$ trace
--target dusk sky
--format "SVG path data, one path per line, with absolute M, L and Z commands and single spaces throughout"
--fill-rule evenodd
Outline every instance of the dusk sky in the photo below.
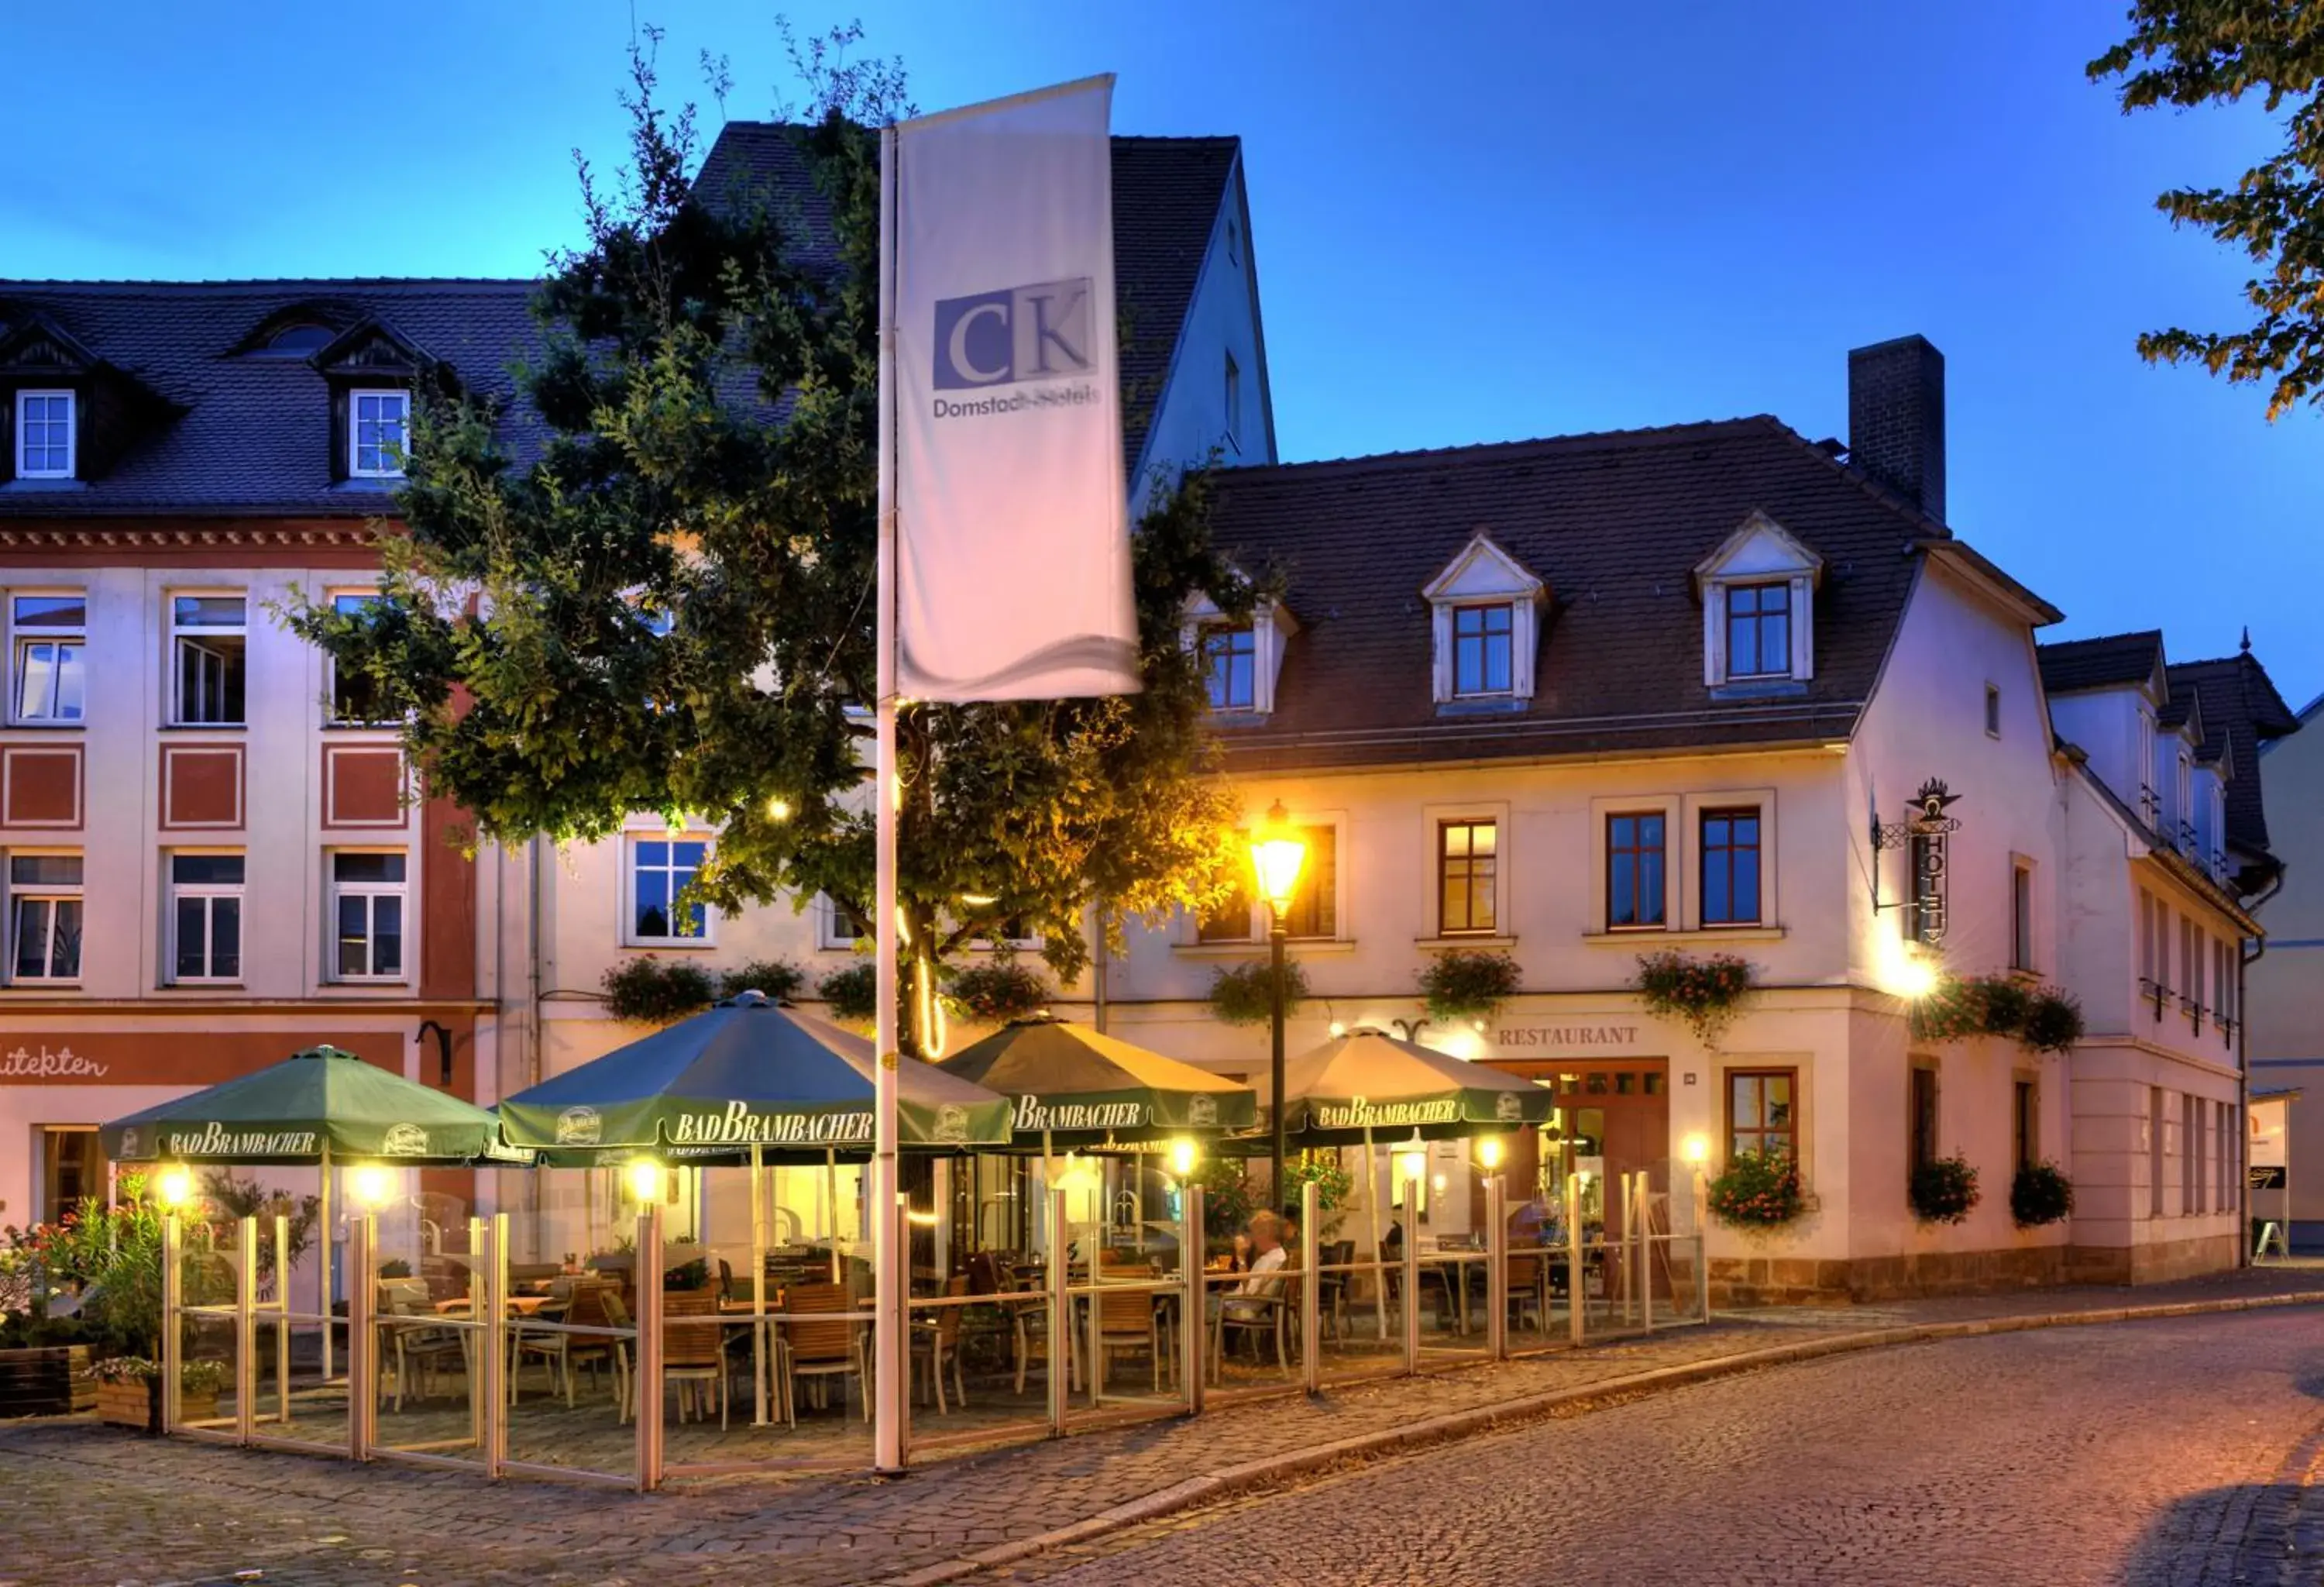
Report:
M 2126 117 L 2081 69 L 2126 29 L 2120 0 L 2073 4 L 1488 5 L 979 5 L 792 7 L 802 32 L 861 14 L 875 52 L 902 54 L 924 110 L 1111 69 L 1117 132 L 1243 138 L 1280 450 L 1298 459 L 1773 412 L 1811 438 L 1845 434 L 1847 348 L 1917 330 L 1948 357 L 1950 519 L 1956 531 L 2068 613 L 2054 638 L 2160 625 L 2176 660 L 2231 651 L 2244 625 L 2295 708 L 2324 687 L 2324 624 L 2310 603 L 2324 579 L 2324 427 L 2311 411 L 2267 425 L 2261 392 L 2138 361 L 2135 334 L 2167 323 L 2238 328 L 2245 262 L 2200 235 L 2173 235 L 2151 201 L 2174 182 L 2229 182 L 2275 141 L 2257 109 Z M 101 5 L 18 7 L 6 23 L 16 119 L 70 133 L 36 141 L 0 183 L 0 276 L 135 278 L 528 274 L 578 233 L 569 150 L 618 161 L 629 0 L 416 5 L 392 12 L 254 1 L 222 9 L 118 0 Z M 699 95 L 698 51 L 732 58 L 731 115 L 764 118 L 791 88 L 770 7 L 696 0 L 640 1 L 637 18 L 668 26 L 660 58 L 671 97 Z

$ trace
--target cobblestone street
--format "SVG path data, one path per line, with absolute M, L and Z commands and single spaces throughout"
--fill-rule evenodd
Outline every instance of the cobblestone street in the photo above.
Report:
M 2204 1581 L 2187 1560 L 2224 1559 L 2298 1520 L 2268 1486 L 2300 1481 L 2306 1441 L 2324 1415 L 2324 1312 L 2305 1308 L 2078 1328 L 1896 1349 L 1774 1369 L 1397 1459 L 1109 1539 L 1095 1554 L 1040 1556 L 1013 1567 L 1019 1579 L 1166 1581 L 1222 1571 L 1256 1583 L 1331 1569 L 1335 1582 L 1434 1580 L 1455 1559 L 1482 1582 L 1628 1571 L 1638 1580 L 1836 1580 L 1952 1547 L 1960 1570 L 1904 1571 L 1891 1580 L 2007 1580 L 1993 1568 L 2157 1559 L 2148 1581 Z M 854 1475 L 697 1483 L 650 1497 L 540 1481 L 484 1485 L 469 1474 L 139 1439 L 75 1420 L 0 1425 L 0 1584 L 214 1582 L 260 1571 L 266 1583 L 419 1584 L 780 1581 L 803 1587 L 881 1581 L 1091 1518 L 1201 1473 L 1548 1392 L 1580 1389 L 1650 1370 L 1878 1329 L 2156 1302 L 2217 1301 L 2316 1287 L 2314 1271 L 2274 1270 L 2146 1290 L 2049 1292 L 1770 1315 L 1504 1365 L 1216 1408 L 1208 1414 L 935 1463 L 896 1483 Z M 2043 1580 L 2114 1580 L 2098 1565 Z M 2193 1554 L 2155 1553 L 2183 1535 Z

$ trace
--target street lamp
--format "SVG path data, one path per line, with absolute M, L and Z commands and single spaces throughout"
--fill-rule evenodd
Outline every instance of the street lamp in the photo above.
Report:
M 1305 844 L 1289 823 L 1286 809 L 1278 798 L 1250 840 L 1250 849 L 1257 890 L 1270 907 L 1272 1167 L 1269 1208 L 1279 1213 L 1283 1207 L 1286 1147 L 1285 1066 L 1286 1020 L 1285 975 L 1288 911 L 1305 857 Z

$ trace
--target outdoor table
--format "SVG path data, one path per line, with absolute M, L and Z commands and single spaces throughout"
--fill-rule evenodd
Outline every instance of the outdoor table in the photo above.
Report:
M 542 1294 L 508 1296 L 505 1301 L 512 1315 L 531 1316 L 551 1306 L 563 1304 L 563 1297 Z M 434 1309 L 438 1315 L 468 1315 L 471 1310 L 471 1301 L 466 1297 L 456 1296 L 434 1303 Z

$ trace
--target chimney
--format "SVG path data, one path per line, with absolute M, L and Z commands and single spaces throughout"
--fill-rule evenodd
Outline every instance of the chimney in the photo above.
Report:
M 1941 523 L 1945 513 L 1944 369 L 1942 355 L 1921 336 L 1913 335 L 1849 351 L 1849 440 L 1851 463 L 1868 477 L 1887 487 Z

